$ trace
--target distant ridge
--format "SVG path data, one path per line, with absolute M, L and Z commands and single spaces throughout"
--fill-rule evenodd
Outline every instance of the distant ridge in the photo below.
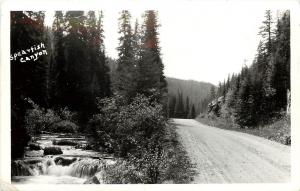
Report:
M 168 84 L 168 95 L 171 96 L 177 96 L 178 92 L 178 90 L 183 93 L 184 102 L 187 96 L 188 96 L 190 100 L 190 103 L 195 105 L 196 109 L 197 112 L 199 108 L 199 104 L 202 99 L 206 98 L 210 91 L 210 88 L 215 85 L 207 82 L 202 82 L 191 80 L 184 80 L 171 77 L 166 77 Z

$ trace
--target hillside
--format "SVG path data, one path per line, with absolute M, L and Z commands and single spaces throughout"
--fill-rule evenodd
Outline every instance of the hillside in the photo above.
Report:
M 167 76 L 168 88 L 168 95 L 171 96 L 177 96 L 178 92 L 178 89 L 183 95 L 183 99 L 185 100 L 187 95 L 189 97 L 190 101 L 190 103 L 195 105 L 196 109 L 197 112 L 198 110 L 200 101 L 208 96 L 210 89 L 210 88 L 214 85 L 206 82 L 200 82 L 192 80 L 185 80 L 168 77 Z

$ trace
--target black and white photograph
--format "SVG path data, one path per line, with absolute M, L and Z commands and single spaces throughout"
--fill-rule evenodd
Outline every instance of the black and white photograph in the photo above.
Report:
M 291 133 L 291 99 L 292 95 L 291 84 L 291 10 L 283 8 L 238 7 L 227 4 L 215 6 L 205 4 L 201 6 L 190 6 L 165 9 L 152 9 L 120 7 L 115 9 L 96 6 L 91 9 L 63 9 L 58 6 L 56 10 L 40 9 L 10 10 L 10 74 L 10 164 L 11 184 L 15 186 L 22 185 L 48 185 L 83 184 L 87 185 L 108 184 L 189 184 L 290 183 L 292 178 L 291 161 L 291 147 L 293 140 Z

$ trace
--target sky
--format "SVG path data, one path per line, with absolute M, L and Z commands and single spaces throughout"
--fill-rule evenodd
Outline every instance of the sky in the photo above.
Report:
M 158 14 L 160 26 L 159 31 L 159 37 L 163 63 L 165 66 L 164 72 L 166 76 L 182 79 L 209 82 L 216 85 L 221 81 L 227 78 L 229 74 L 238 73 L 244 65 L 251 65 L 256 53 L 257 47 L 260 40 L 258 32 L 264 18 L 265 10 L 257 8 L 238 8 L 231 6 L 190 6 L 192 7 L 168 8 L 158 8 Z M 104 28 L 106 55 L 117 59 L 118 33 L 118 20 L 120 10 L 112 9 L 103 10 L 104 20 L 103 22 Z M 145 10 L 139 9 L 129 9 L 132 15 L 132 25 L 137 18 L 142 23 L 141 16 Z M 53 13 L 46 13 L 46 23 L 52 23 Z

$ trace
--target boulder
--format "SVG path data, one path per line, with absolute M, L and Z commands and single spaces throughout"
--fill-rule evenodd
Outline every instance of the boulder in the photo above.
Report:
M 29 145 L 28 145 L 30 150 L 42 150 L 42 148 L 39 144 L 35 143 L 29 143 Z
M 58 157 L 54 159 L 54 161 L 57 165 L 68 166 L 77 160 L 76 158 L 69 159 L 61 157 Z
M 43 150 L 29 150 L 25 152 L 25 156 L 28 157 L 42 157 L 43 155 Z
M 92 145 L 88 144 L 79 144 L 74 147 L 77 149 L 88 150 L 92 150 Z
M 63 154 L 63 153 L 60 147 L 45 147 L 44 151 L 44 155 L 56 155 Z
M 71 140 L 63 139 L 61 140 L 54 140 L 52 141 L 53 145 L 67 145 L 74 146 L 78 144 L 77 142 Z
M 90 178 L 83 183 L 85 184 L 100 184 L 100 182 L 96 176 L 94 176 Z
M 292 136 L 289 135 L 285 136 L 285 145 L 291 145 L 291 137 Z

